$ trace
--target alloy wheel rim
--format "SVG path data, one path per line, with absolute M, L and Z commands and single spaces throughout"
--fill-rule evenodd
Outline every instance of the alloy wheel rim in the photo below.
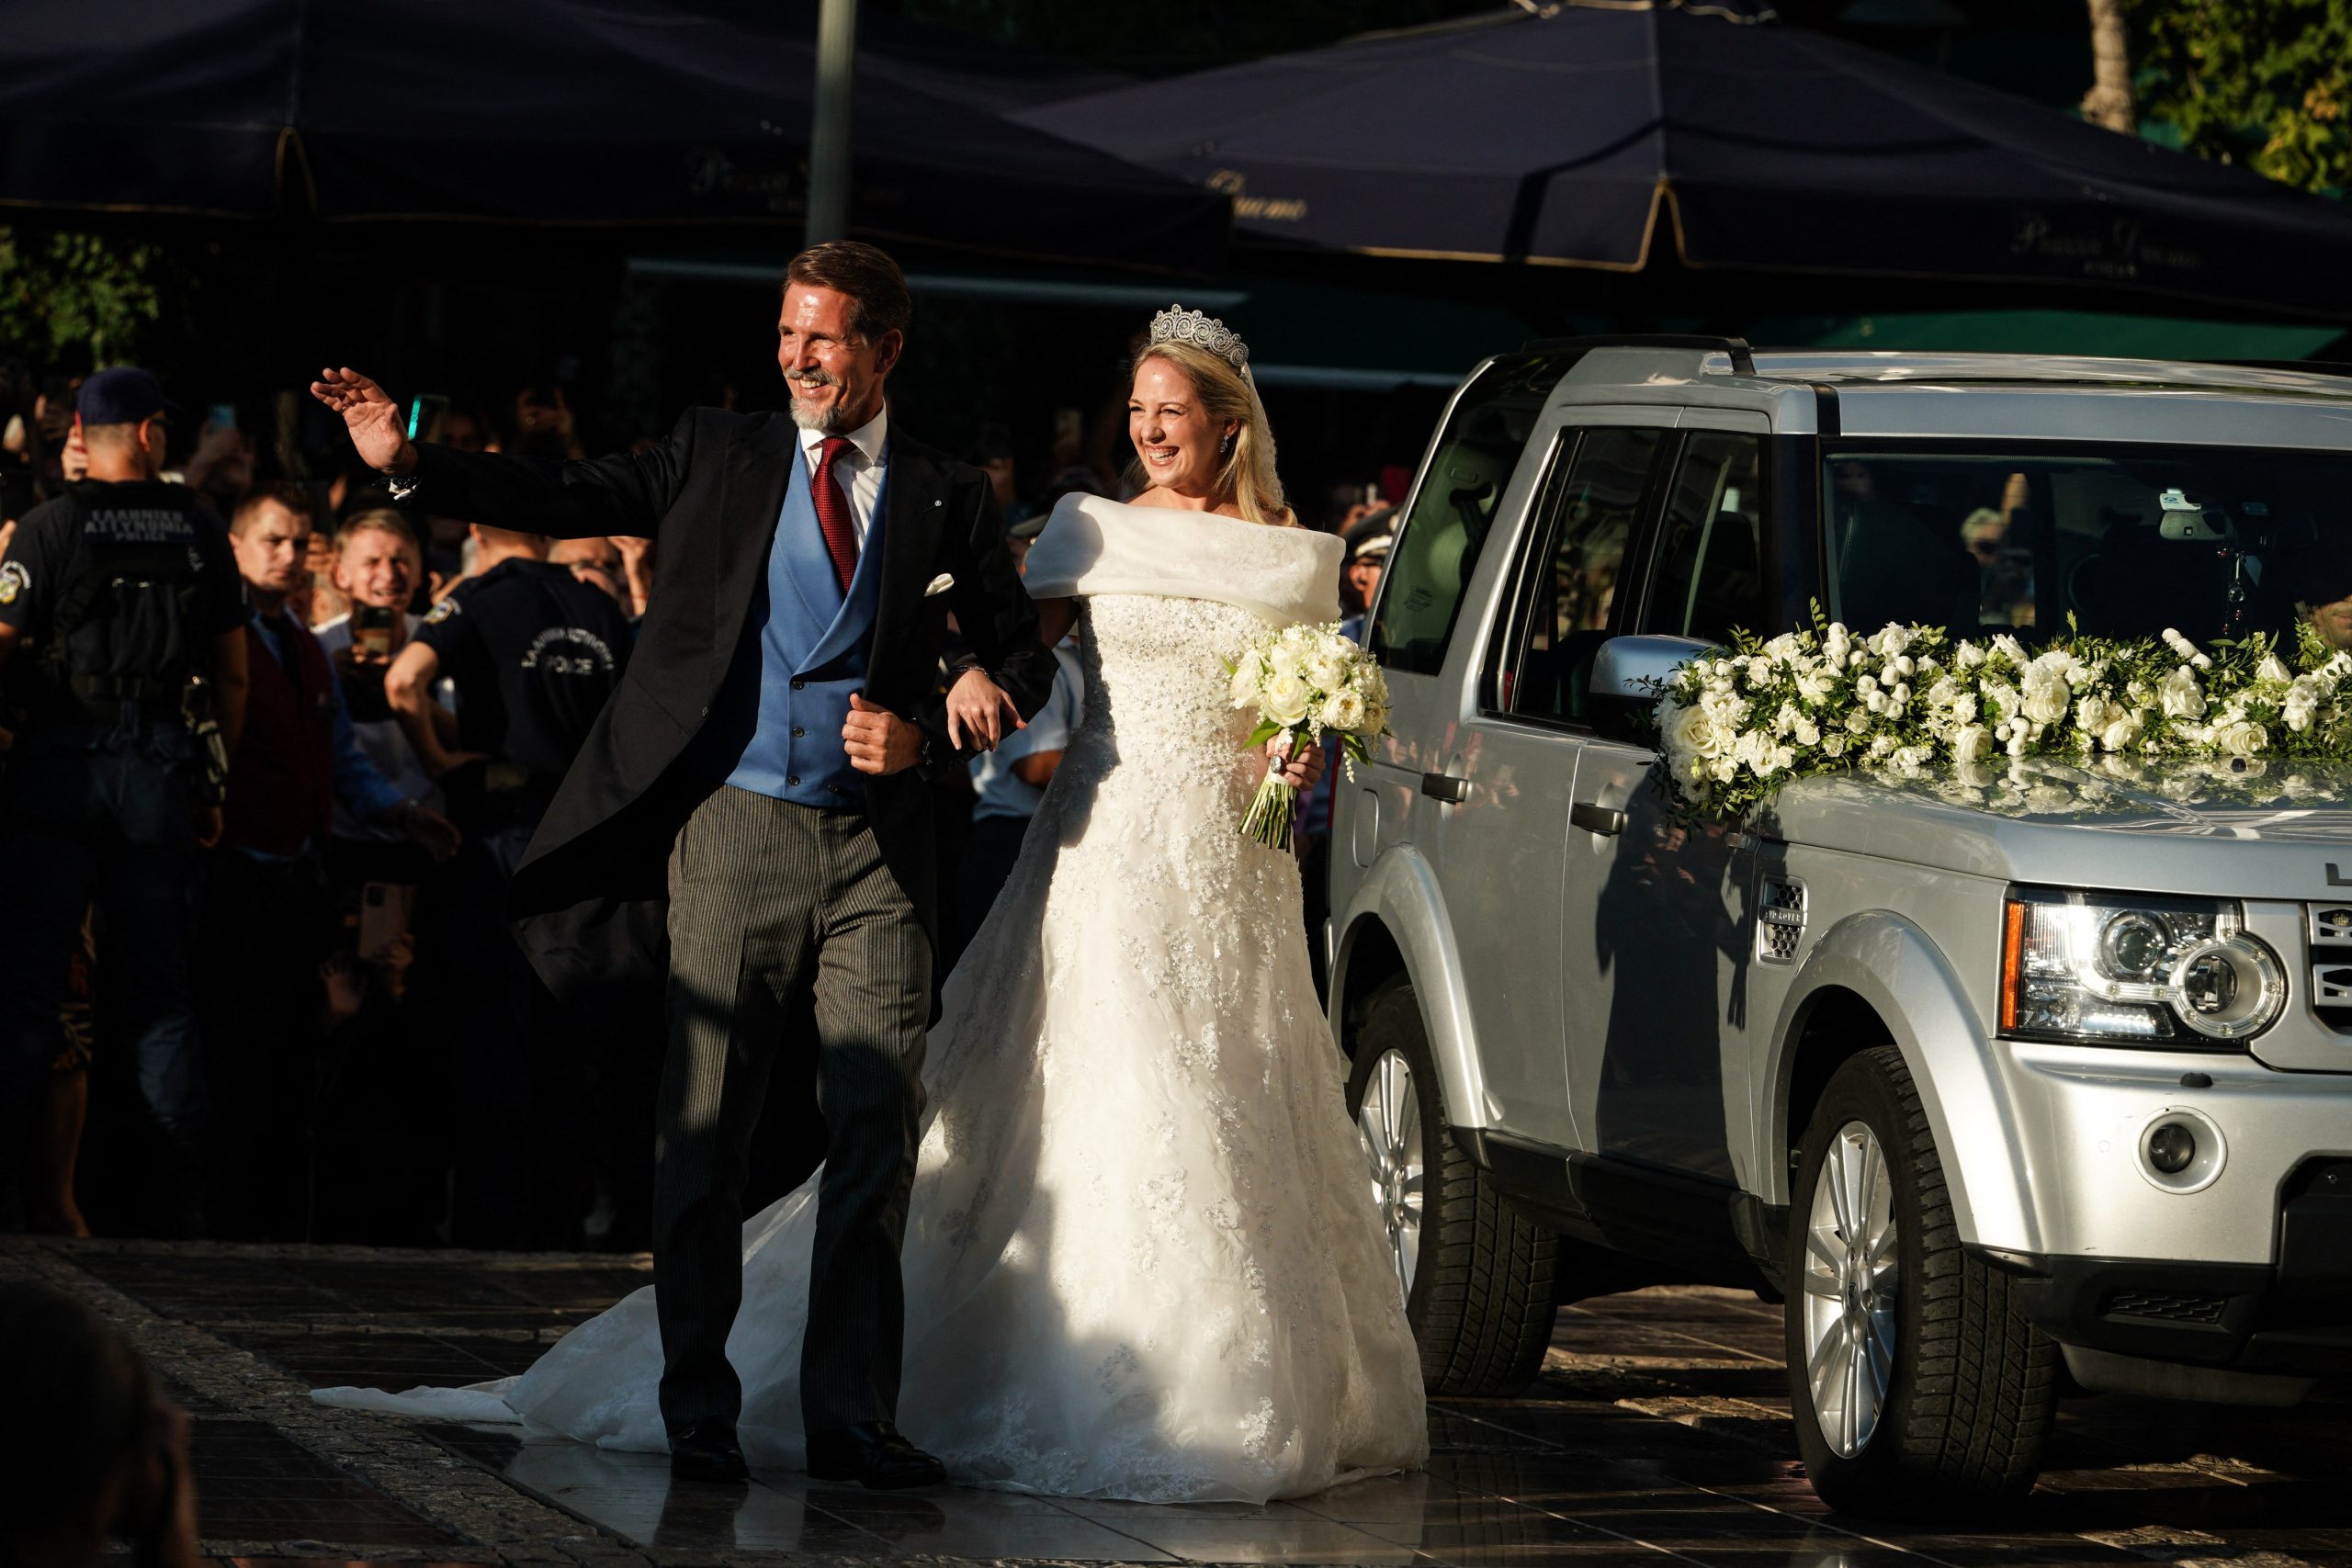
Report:
M 1418 1264 L 1423 1209 L 1424 1176 L 1419 1105 L 1411 1065 L 1401 1052 L 1389 1049 L 1374 1066 L 1357 1117 L 1359 1138 L 1367 1163 L 1374 1206 L 1380 1216 L 1401 1293 L 1408 1298 Z
M 1818 1430 L 1838 1457 L 1852 1459 L 1868 1446 L 1885 1410 L 1897 1342 L 1898 1253 L 1891 1178 L 1883 1146 L 1867 1123 L 1851 1120 L 1838 1130 L 1816 1173 L 1806 1217 L 1801 1301 L 1806 1382 Z

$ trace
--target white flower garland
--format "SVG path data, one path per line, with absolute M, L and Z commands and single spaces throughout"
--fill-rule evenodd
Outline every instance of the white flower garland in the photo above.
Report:
M 1688 660 L 1668 678 L 1656 713 L 1660 739 L 1678 801 L 1690 813 L 1726 818 L 1743 815 L 1790 779 L 1859 766 L 1917 773 L 1938 762 L 1977 768 L 1998 757 L 2247 760 L 2269 757 L 2352 759 L 2352 653 L 2330 649 L 2306 626 L 2299 638 L 2298 669 L 2290 669 L 2267 637 L 2216 644 L 2209 655 L 2175 629 L 2139 642 L 2070 636 L 2030 654 L 2012 635 L 1951 643 L 1939 627 L 1894 625 L 1862 637 L 1815 608 L 1813 627 L 1764 640 L 1735 632 L 1733 647 Z

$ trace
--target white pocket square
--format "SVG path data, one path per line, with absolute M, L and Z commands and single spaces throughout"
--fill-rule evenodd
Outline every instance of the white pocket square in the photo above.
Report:
M 944 592 L 953 588 L 955 580 L 952 574 L 943 573 L 932 580 L 924 591 L 925 599 Z

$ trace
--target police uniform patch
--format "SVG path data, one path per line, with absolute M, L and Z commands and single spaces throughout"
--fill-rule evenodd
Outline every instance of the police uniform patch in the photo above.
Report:
M 12 604 L 30 587 L 31 576 L 29 569 L 20 560 L 10 560 L 0 564 L 0 605 Z
M 438 625 L 449 619 L 458 613 L 459 605 L 454 598 L 444 598 L 433 605 L 423 619 L 425 625 Z

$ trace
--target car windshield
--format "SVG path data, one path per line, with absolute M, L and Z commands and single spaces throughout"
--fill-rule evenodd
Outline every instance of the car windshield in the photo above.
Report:
M 1860 628 L 1897 621 L 1941 625 L 1956 637 L 2008 629 L 2029 641 L 2064 633 L 2070 614 L 2085 634 L 2143 638 L 2173 627 L 2200 640 L 2287 630 L 2308 618 L 2335 647 L 2352 648 L 2352 456 L 2233 448 L 2035 446 L 2022 449 L 1849 446 L 1826 454 L 1823 479 L 1830 615 Z

